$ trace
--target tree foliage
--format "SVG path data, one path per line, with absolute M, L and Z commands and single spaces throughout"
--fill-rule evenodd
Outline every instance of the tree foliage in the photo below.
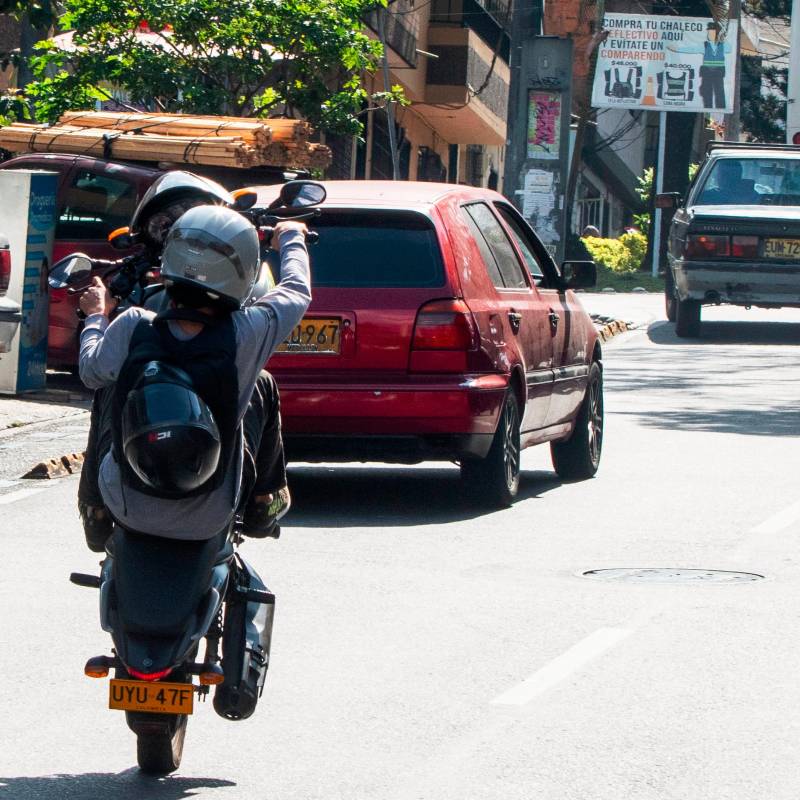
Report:
M 362 128 L 358 116 L 367 98 L 362 85 L 362 73 L 374 70 L 382 53 L 380 44 L 366 35 L 361 17 L 376 4 L 375 0 L 149 0 L 64 0 L 60 28 L 72 32 L 72 45 L 59 48 L 52 41 L 41 43 L 33 66 L 40 79 L 29 88 L 39 119 L 53 120 L 67 108 L 89 108 L 97 98 L 120 93 L 129 105 L 150 110 L 244 116 L 276 114 L 301 115 L 325 131 L 359 133 Z

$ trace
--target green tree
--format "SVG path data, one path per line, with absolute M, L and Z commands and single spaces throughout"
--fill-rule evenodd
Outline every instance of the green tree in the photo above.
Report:
M 28 88 L 39 119 L 53 120 L 68 108 L 89 108 L 96 98 L 121 92 L 129 105 L 152 110 L 244 116 L 275 114 L 305 117 L 321 129 L 338 133 L 360 133 L 359 115 L 368 97 L 362 86 L 362 75 L 375 69 L 382 52 L 380 44 L 367 36 L 361 20 L 366 11 L 376 6 L 375 0 L 152 0 L 64 0 L 60 28 L 72 31 L 72 47 L 59 48 L 51 41 L 42 43 L 34 65 L 39 80 Z M 390 99 L 400 99 L 398 88 Z
M 12 62 L 18 69 L 17 86 L 22 89 L 32 80 L 31 62 L 36 44 L 47 38 L 56 21 L 57 15 L 56 0 L 0 0 L 0 14 L 10 14 L 20 21 L 20 50 L 15 53 L 0 52 L 0 62 L 5 66 Z M 0 106 L 0 115 L 3 110 Z M 8 108 L 13 108 L 13 103 Z

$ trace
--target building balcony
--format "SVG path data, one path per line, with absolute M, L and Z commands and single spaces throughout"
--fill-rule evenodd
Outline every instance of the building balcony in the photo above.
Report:
M 400 15 L 389 13 L 386 20 L 386 45 L 403 60 L 409 67 L 416 68 L 418 63 L 417 42 L 417 36 L 411 25 Z M 380 36 L 381 16 L 384 12 L 380 10 L 375 10 L 370 12 L 364 17 L 364 21 L 374 33 Z
M 510 74 L 507 64 L 500 58 L 494 58 L 494 53 L 472 29 L 462 27 L 430 25 L 427 48 L 438 58 L 430 59 L 428 65 L 425 105 L 416 106 L 418 110 L 443 138 L 454 144 L 480 144 L 498 146 L 505 144 L 507 131 L 506 124 Z

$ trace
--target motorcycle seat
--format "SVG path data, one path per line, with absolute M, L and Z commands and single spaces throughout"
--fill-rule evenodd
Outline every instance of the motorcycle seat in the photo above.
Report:
M 226 531 L 208 540 L 192 541 L 168 539 L 131 532 L 115 526 L 113 549 L 114 557 L 113 571 L 117 616 L 122 627 L 126 632 L 162 636 L 179 635 L 193 615 L 199 613 L 211 582 L 211 573 L 215 565 L 225 560 L 222 556 L 230 545 Z

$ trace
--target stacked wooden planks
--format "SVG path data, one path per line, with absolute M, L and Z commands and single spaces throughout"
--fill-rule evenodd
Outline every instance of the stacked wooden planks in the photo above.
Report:
M 326 146 L 309 141 L 313 129 L 305 121 L 288 119 L 259 120 L 229 117 L 197 117 L 192 115 L 72 111 L 65 113 L 55 126 L 32 125 L 17 123 L 0 129 L 0 147 L 11 152 L 64 152 L 127 160 L 200 164 L 238 168 L 269 166 L 293 168 L 324 168 L 330 165 L 331 153 Z

